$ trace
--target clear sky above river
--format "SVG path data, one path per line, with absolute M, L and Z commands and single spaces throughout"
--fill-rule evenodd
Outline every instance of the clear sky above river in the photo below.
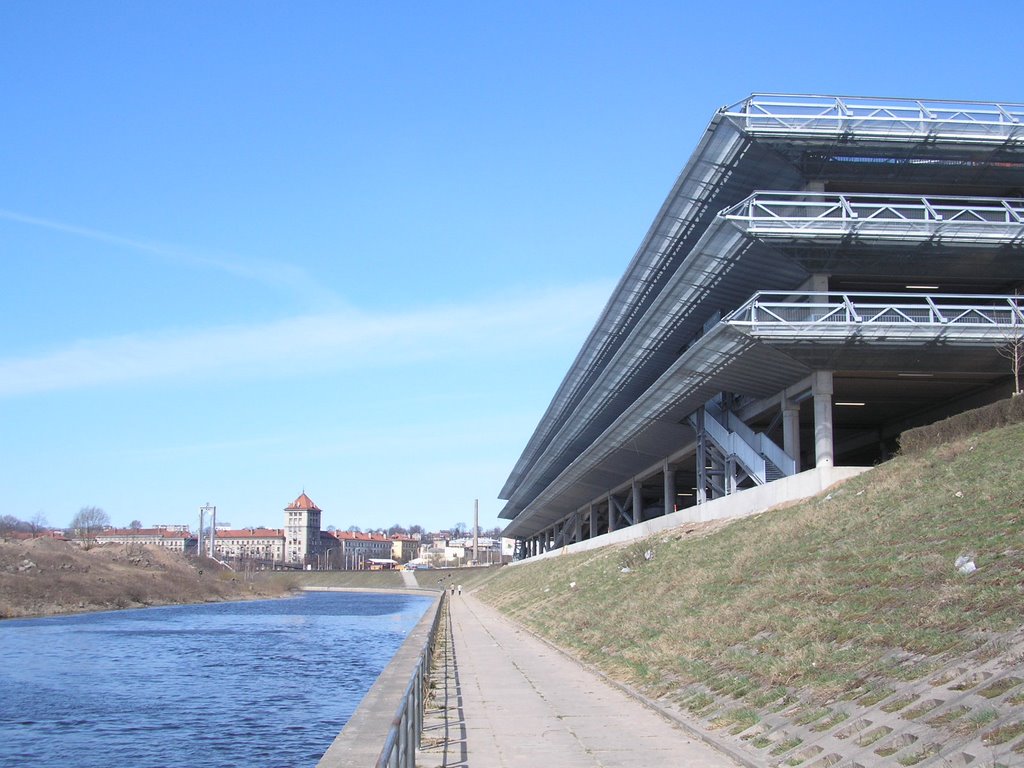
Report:
M 961 2 L 762 3 L 662 3 L 60 2 L 13 0 L 0 4 L 0 95 L 4 125 L 0 145 L 0 474 L 6 513 L 66 525 L 81 506 L 102 506 L 116 523 L 197 522 L 197 507 L 209 501 L 232 524 L 281 526 L 281 510 L 304 489 L 325 511 L 324 526 L 471 523 L 474 497 L 486 527 L 496 524 L 499 490 L 594 321 L 715 109 L 757 91 L 1023 101 L 1024 3 L 986 11 Z

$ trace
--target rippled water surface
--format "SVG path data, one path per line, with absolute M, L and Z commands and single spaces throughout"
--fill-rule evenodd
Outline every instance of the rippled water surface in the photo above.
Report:
M 314 766 L 430 603 L 430 599 L 404 595 L 345 593 L 309 593 L 292 599 L 160 608 L 0 622 L 0 766 L 47 766 L 161 768 L 180 766 L 270 768 Z

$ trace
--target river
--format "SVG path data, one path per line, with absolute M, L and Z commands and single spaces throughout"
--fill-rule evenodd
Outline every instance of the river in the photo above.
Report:
M 167 607 L 0 622 L 0 766 L 71 766 L 75 768 L 177 768 L 231 768 L 313 767 L 429 605 L 431 598 L 398 594 L 308 593 L 289 599 Z

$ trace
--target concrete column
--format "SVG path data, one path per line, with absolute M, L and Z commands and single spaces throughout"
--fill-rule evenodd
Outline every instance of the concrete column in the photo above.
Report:
M 814 292 L 828 292 L 829 288 L 828 283 L 829 275 L 821 273 L 815 273 L 810 276 L 801 287 L 800 290 Z
M 696 435 L 697 441 L 695 461 L 695 469 L 697 481 L 696 503 L 698 506 L 707 502 L 707 465 L 706 436 L 704 432 L 704 426 L 705 412 L 702 406 L 696 413 Z
M 643 506 L 642 489 L 640 481 L 634 479 L 632 482 L 632 509 L 633 525 L 638 524 L 642 522 Z
M 589 538 L 594 538 L 597 534 L 597 508 L 596 504 L 592 503 L 589 506 Z
M 663 484 L 664 506 L 664 514 L 669 515 L 675 511 L 676 500 L 676 495 L 675 470 L 666 462 L 663 467 Z
M 582 512 L 578 510 L 577 511 L 574 516 L 574 542 L 578 542 L 582 540 Z
M 617 527 L 617 519 L 618 515 L 617 510 L 617 502 L 610 492 L 607 497 L 608 503 L 608 533 L 613 532 Z
M 816 468 L 831 468 L 834 464 L 834 443 L 832 409 L 833 381 L 832 371 L 815 371 L 812 377 L 812 389 L 814 404 L 814 427 Z
M 799 405 L 790 400 L 783 400 L 782 406 L 783 424 L 783 450 L 796 461 L 796 473 L 801 472 L 800 459 L 801 446 L 800 442 Z

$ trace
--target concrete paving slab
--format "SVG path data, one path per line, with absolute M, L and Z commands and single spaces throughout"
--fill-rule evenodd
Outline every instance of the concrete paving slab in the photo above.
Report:
M 685 768 L 734 768 L 740 764 L 699 740 L 612 685 L 551 648 L 468 594 L 451 599 L 451 661 L 447 676 L 445 701 L 428 717 L 427 742 L 416 764 L 425 768 L 565 768 L 632 768 L 638 765 L 670 765 Z M 448 737 L 444 744 L 436 735 L 443 731 Z

